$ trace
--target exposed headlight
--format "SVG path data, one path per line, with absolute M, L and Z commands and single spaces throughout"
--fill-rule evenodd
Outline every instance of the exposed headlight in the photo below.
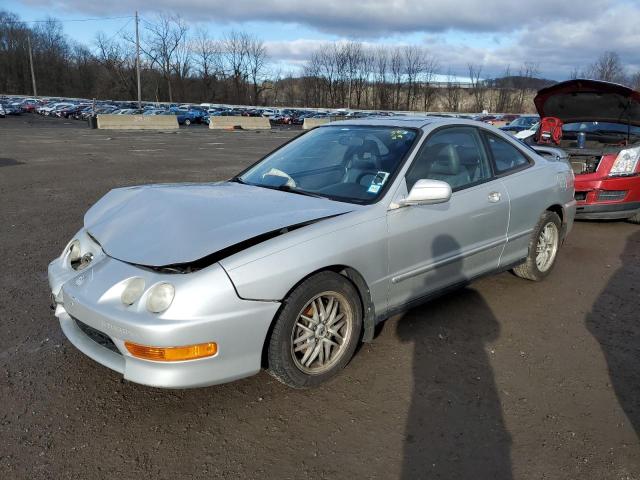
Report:
M 609 173 L 610 176 L 618 176 L 631 175 L 636 173 L 636 169 L 640 155 L 640 147 L 635 147 L 620 151 Z
M 81 244 L 79 239 L 74 239 L 69 245 L 68 249 L 66 253 L 68 257 L 70 265 L 73 269 L 78 271 L 83 269 L 87 267 L 92 261 L 94 257 L 93 253 L 88 252 L 83 255 L 81 249 Z
M 79 239 L 74 239 L 69 245 L 67 253 L 68 253 L 69 260 L 72 265 L 80 261 L 81 257 L 81 247 Z
M 142 295 L 144 291 L 145 287 L 145 283 L 144 279 L 140 278 L 132 278 L 128 283 L 121 295 L 121 300 L 123 304 L 129 306 L 134 304 Z
M 168 309 L 172 302 L 175 294 L 175 290 L 174 286 L 168 283 L 159 283 L 149 290 L 146 304 L 147 310 L 153 313 L 159 313 Z

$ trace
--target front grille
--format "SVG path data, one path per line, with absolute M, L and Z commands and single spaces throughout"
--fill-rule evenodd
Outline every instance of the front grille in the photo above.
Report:
M 74 317 L 72 317 L 80 329 L 92 340 L 103 347 L 107 348 L 115 353 L 121 354 L 121 353 L 110 337 L 98 330 L 82 322 Z
M 578 201 L 586 201 L 587 193 L 589 192 L 580 192 L 576 191 L 575 194 L 575 200 Z
M 628 191 L 599 191 L 598 194 L 598 201 L 619 201 L 624 199 Z

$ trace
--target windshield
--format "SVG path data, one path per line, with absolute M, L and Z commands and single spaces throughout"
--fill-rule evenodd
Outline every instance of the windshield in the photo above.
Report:
M 519 117 L 511 122 L 509 126 L 517 126 L 528 127 L 534 124 L 538 121 L 538 117 Z
M 570 123 L 563 125 L 563 132 L 569 132 L 576 133 L 580 132 L 589 133 L 595 133 L 618 134 L 626 136 L 629 133 L 634 136 L 640 137 L 640 127 L 636 126 L 629 126 L 626 124 L 620 123 L 598 122 L 578 122 L 574 123 Z
M 391 179 L 418 136 L 416 130 L 391 127 L 365 126 L 330 126 L 315 129 L 293 141 L 270 155 L 235 180 L 262 187 L 278 189 L 356 203 L 369 203 L 376 200 Z

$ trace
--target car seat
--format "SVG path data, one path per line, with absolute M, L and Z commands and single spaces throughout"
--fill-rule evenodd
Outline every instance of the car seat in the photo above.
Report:
M 553 117 L 546 117 L 541 120 L 540 126 L 535 138 L 536 143 L 545 144 L 552 144 L 559 145 L 562 138 L 562 131 L 563 123 L 559 118 Z
M 468 172 L 462 168 L 459 156 L 454 145 L 448 144 L 439 151 L 430 165 L 429 169 L 428 178 L 447 182 L 453 188 L 470 183 L 470 177 Z
M 348 150 L 345 155 L 347 159 L 347 169 L 343 183 L 356 183 L 365 186 L 369 186 L 374 177 L 381 168 L 380 150 L 376 142 L 372 140 L 365 140 L 362 146 L 353 147 Z

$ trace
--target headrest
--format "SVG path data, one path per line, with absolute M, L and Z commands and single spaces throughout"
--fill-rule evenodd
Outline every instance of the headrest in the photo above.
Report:
M 438 144 L 433 147 L 433 159 L 429 171 L 430 174 L 450 175 L 457 175 L 460 171 L 460 160 L 456 148 L 450 144 Z
M 352 166 L 356 168 L 372 168 L 370 167 L 378 168 L 380 153 L 379 147 L 375 141 L 371 140 L 365 140 L 362 146 L 354 148 L 350 154 L 352 161 Z

